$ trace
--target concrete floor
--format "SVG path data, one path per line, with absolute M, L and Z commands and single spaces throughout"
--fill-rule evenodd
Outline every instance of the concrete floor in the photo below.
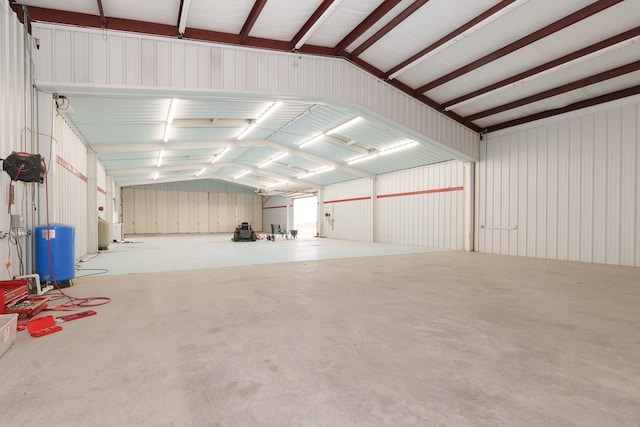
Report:
M 167 272 L 93 276 L 77 279 L 69 292 L 76 296 L 110 296 L 112 303 L 96 308 L 98 315 L 64 324 L 61 332 L 37 339 L 21 331 L 13 347 L 0 358 L 2 376 L 0 424 L 10 426 L 439 426 L 571 426 L 640 426 L 640 269 L 448 251 L 318 260 Z

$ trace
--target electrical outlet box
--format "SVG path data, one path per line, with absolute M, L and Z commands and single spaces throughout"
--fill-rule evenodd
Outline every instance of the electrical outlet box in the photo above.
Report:
M 22 219 L 21 215 L 16 215 L 12 214 L 11 217 L 10 222 L 10 226 L 12 229 L 21 227 L 22 225 Z

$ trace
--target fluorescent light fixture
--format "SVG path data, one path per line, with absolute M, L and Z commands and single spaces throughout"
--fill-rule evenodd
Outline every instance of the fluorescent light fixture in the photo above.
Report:
M 269 184 L 268 184 L 264 187 L 268 188 L 275 187 L 285 185 L 289 182 L 286 180 L 278 182 Z
M 187 21 L 191 0 L 184 0 L 180 17 L 180 19 L 178 27 L 178 33 L 183 35 L 186 29 Z
M 259 124 L 275 112 L 283 103 L 279 101 L 274 103 L 271 106 L 261 114 L 256 121 L 256 124 Z
M 295 45 L 295 49 L 299 50 L 313 34 L 324 22 L 339 6 L 342 2 L 342 0 L 335 0 L 316 21 Z
M 323 133 L 318 135 L 317 135 L 308 140 L 307 140 L 298 146 L 300 148 L 304 148 L 310 145 L 323 139 L 326 135 L 327 134 Z
M 514 9 L 529 1 L 530 0 L 517 0 L 494 14 L 466 30 L 454 38 L 446 42 L 424 55 L 418 58 L 412 62 L 406 65 L 397 71 L 389 75 L 389 79 L 393 79 L 420 64 L 428 58 L 433 56 L 482 28 Z
M 157 167 L 161 167 L 162 163 L 163 156 L 165 151 L 161 150 L 158 157 L 157 163 Z
M 298 179 L 302 179 L 315 175 L 326 172 L 331 171 L 335 169 L 335 167 L 331 166 L 327 166 L 320 169 L 303 174 L 297 177 Z
M 225 147 L 220 153 L 215 155 L 210 162 L 212 164 L 218 161 L 230 148 L 231 147 Z
M 178 99 L 174 98 L 173 98 L 170 103 L 169 113 L 168 114 L 167 121 L 167 125 L 171 125 L 174 119 L 178 101 Z
M 245 176 L 246 175 L 250 173 L 250 171 L 248 170 L 245 171 L 235 176 L 234 175 L 234 179 L 238 179 Z
M 171 129 L 171 126 L 167 124 L 166 124 L 163 138 L 163 142 L 168 142 L 169 138 L 169 133 Z
M 358 116 L 326 132 L 327 135 L 330 135 L 334 133 L 337 133 L 353 125 L 363 119 L 361 118 L 363 117 Z
M 242 131 L 236 138 L 237 140 L 241 140 L 257 126 L 257 122 L 253 122 Z
M 153 179 L 156 180 L 158 179 L 159 173 L 157 170 L 154 175 Z
M 381 150 L 379 154 L 382 156 L 406 149 L 419 145 L 418 142 L 414 141 L 407 141 L 407 142 L 385 149 Z
M 372 154 L 366 155 L 352 160 L 347 163 L 349 165 L 355 164 L 363 161 L 372 159 L 378 157 L 379 154 L 378 153 L 374 153 Z
M 207 168 L 203 168 L 198 172 L 197 171 L 196 176 L 200 176 L 201 175 L 205 172 Z
M 259 168 L 263 168 L 273 162 L 288 156 L 289 153 L 285 152 L 282 153 L 271 159 L 264 162 L 257 167 Z

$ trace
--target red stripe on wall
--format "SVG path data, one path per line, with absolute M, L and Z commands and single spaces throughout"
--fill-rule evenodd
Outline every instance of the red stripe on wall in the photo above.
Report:
M 436 189 L 425 190 L 409 192 L 397 193 L 378 195 L 377 198 L 381 198 L 400 197 L 405 196 L 425 194 L 438 193 L 446 192 L 459 191 L 464 189 L 463 185 L 458 187 L 452 187 Z
M 288 207 L 286 205 L 282 205 L 282 206 L 265 207 L 263 207 L 263 210 L 270 209 L 277 209 L 284 208 Z
M 59 164 L 71 172 L 85 182 L 88 182 L 88 178 L 66 161 L 59 156 L 56 156 L 56 160 L 58 164 Z
M 97 191 L 105 195 L 108 194 L 105 192 L 107 191 L 101 188 L 102 187 L 97 187 Z
M 349 202 L 356 201 L 369 200 L 372 198 L 368 196 L 366 197 L 353 198 L 345 199 L 338 199 L 334 200 L 324 201 L 324 204 L 336 203 Z

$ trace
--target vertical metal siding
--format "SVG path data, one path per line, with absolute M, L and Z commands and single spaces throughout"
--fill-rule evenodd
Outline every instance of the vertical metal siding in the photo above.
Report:
M 157 233 L 162 234 L 168 234 L 168 191 L 164 190 L 156 190 L 157 212 Z
M 482 143 L 479 170 L 480 183 L 479 222 L 480 251 L 504 254 L 589 262 L 640 266 L 640 152 L 638 145 L 640 130 L 640 104 L 637 97 L 625 105 L 611 104 L 570 116 L 559 122 L 543 122 L 522 128 L 490 135 L 488 140 Z
M 327 186 L 323 188 L 323 196 L 322 216 L 318 220 L 323 235 L 330 238 L 369 242 L 373 241 L 372 202 L 372 179 L 358 179 L 351 181 Z M 327 212 L 330 216 L 326 217 Z
M 0 7 L 0 147 L 4 156 L 8 155 L 13 151 L 31 151 L 31 136 L 29 132 L 31 117 L 29 106 L 31 101 L 31 96 L 27 91 L 31 79 L 30 70 L 24 66 L 26 54 L 24 43 L 24 29 L 11 10 L 7 2 L 3 1 Z M 36 224 L 32 223 L 35 216 L 31 207 L 33 202 L 31 188 L 33 184 L 15 182 L 15 204 L 9 208 L 12 214 L 21 215 L 25 225 L 28 229 L 32 229 Z M 21 264 L 16 251 L 6 239 L 0 245 L 0 256 L 5 262 L 9 262 L 13 265 L 5 270 L 2 279 L 23 273 L 19 269 Z M 30 265 L 30 237 L 20 237 L 20 243 L 26 256 L 24 267 L 28 269 Z M 0 215 L 0 230 L 10 230 L 10 215 Z M 5 210 L 8 205 L 7 191 L 2 191 L 0 195 L 0 202 Z
M 50 206 L 50 221 L 74 226 L 75 232 L 75 257 L 83 257 L 87 252 L 87 240 L 88 226 L 87 209 L 89 209 L 87 194 L 87 155 L 86 148 L 80 139 L 61 116 L 54 116 L 53 123 L 53 135 L 55 142 L 52 152 L 56 158 L 47 159 L 50 168 L 54 168 L 53 178 L 55 182 L 49 194 Z M 57 160 L 61 158 L 62 164 Z
M 379 176 L 377 181 L 378 185 L 377 195 L 378 199 L 378 241 L 388 243 L 454 249 L 463 249 L 464 167 L 462 162 L 454 161 Z
M 426 136 L 441 143 L 452 152 L 472 160 L 478 159 L 478 139 L 477 134 L 350 63 L 341 59 L 277 52 L 183 40 L 177 41 L 151 36 L 39 23 L 32 23 L 33 34 L 42 40 L 36 59 L 37 82 L 42 85 L 48 82 L 84 84 L 104 84 L 133 87 L 206 90 L 230 93 L 259 93 L 289 97 L 311 97 L 317 99 L 330 99 L 334 102 L 365 111 L 383 121 L 392 121 L 404 127 L 410 133 Z M 95 37 L 103 37 L 106 45 L 94 54 L 92 48 L 100 43 Z

